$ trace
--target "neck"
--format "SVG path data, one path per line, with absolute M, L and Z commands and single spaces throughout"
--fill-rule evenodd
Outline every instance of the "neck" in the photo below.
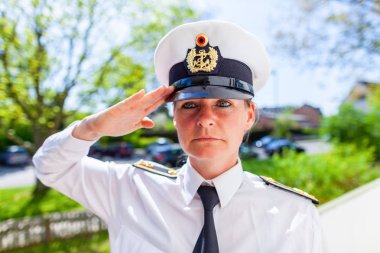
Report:
M 214 178 L 222 174 L 234 166 L 238 163 L 238 159 L 236 154 L 235 156 L 215 159 L 215 158 L 211 159 L 207 158 L 208 159 L 200 159 L 193 157 L 189 157 L 189 160 L 191 165 L 204 179 L 209 180 Z

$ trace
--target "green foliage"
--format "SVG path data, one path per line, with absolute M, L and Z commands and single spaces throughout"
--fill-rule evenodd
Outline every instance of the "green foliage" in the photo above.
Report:
M 25 141 L 29 141 L 30 136 L 26 139 L 15 129 L 15 125 L 29 125 L 31 133 L 33 153 L 49 135 L 62 129 L 68 122 L 68 103 L 72 110 L 79 110 L 83 112 L 95 112 L 123 99 L 140 89 L 145 87 L 152 73 L 152 59 L 154 47 L 167 30 L 177 24 L 196 17 L 187 1 L 131 1 L 126 3 L 115 0 L 103 1 L 98 0 L 84 1 L 80 0 L 68 1 L 25 1 L 9 0 L 0 4 L 0 134 L 22 145 L 26 145 Z M 12 130 L 15 135 L 10 135 L 8 130 Z M 143 57 L 147 55 L 151 58 Z
M 323 203 L 333 199 L 347 192 L 380 176 L 380 168 L 373 167 L 373 149 L 359 149 L 352 145 L 336 145 L 330 152 L 316 155 L 300 154 L 289 151 L 282 158 L 276 155 L 271 159 L 261 161 L 253 160 L 244 160 L 243 163 L 245 169 L 258 175 L 262 175 L 271 177 L 284 184 L 301 189 L 317 197 Z
M 183 23 L 196 20 L 195 19 L 199 16 L 191 7 L 188 0 L 183 1 L 179 1 L 175 4 L 171 1 L 166 0 L 162 1 L 154 0 L 145 1 L 141 0 L 133 0 L 132 3 L 138 8 L 134 8 L 129 14 L 131 15 L 131 23 L 133 40 L 131 42 L 132 46 L 141 52 L 147 52 L 145 49 L 154 50 L 161 38 L 171 29 Z M 170 19 L 166 18 L 165 22 L 159 22 L 163 17 L 174 17 Z M 152 59 L 152 53 L 147 56 Z
M 48 191 L 45 195 L 38 198 L 33 197 L 33 187 L 24 187 L 26 188 L 4 189 L 0 189 L 0 221 L 12 218 L 30 217 L 35 216 L 41 215 L 47 213 L 60 212 L 64 211 L 82 209 L 80 205 L 75 202 L 62 194 L 54 190 Z
M 84 82 L 88 83 L 89 88 L 82 91 L 80 95 L 82 100 L 87 102 L 86 103 L 87 108 L 95 108 L 100 104 L 110 106 L 132 95 L 141 89 L 143 89 L 146 83 L 146 72 L 143 66 L 137 63 L 129 56 L 123 55 L 119 52 L 117 52 L 112 61 L 108 64 L 102 65 L 94 76 L 94 77 Z M 93 109 L 89 110 L 93 112 Z
M 375 156 L 376 159 L 380 159 L 380 92 L 380 88 L 374 90 L 368 100 L 369 106 L 369 110 L 366 112 L 355 108 L 352 104 L 346 103 L 341 106 L 338 113 L 335 115 L 324 119 L 321 126 L 321 134 L 327 137 L 334 142 L 341 143 L 350 143 L 355 145 L 362 149 L 374 148 Z
M 326 0 L 300 0 L 295 3 L 283 1 L 283 6 L 278 7 L 283 10 L 282 15 L 278 16 L 277 24 L 282 24 L 274 27 L 274 35 L 278 39 L 274 40 L 275 46 L 280 52 L 284 52 L 289 56 L 308 64 L 303 64 L 309 68 L 337 66 L 341 67 L 341 72 L 348 73 L 352 76 L 352 72 L 359 73 L 365 75 L 373 71 L 377 74 L 379 66 L 375 63 L 380 59 L 380 30 L 377 28 L 380 21 L 380 1 L 376 0 L 356 1 Z
M 363 134 L 365 132 L 366 132 L 368 127 L 365 123 L 365 113 L 357 109 L 355 109 L 353 105 L 348 103 L 344 103 L 339 109 L 339 112 L 335 115 L 324 119 L 321 126 L 321 134 L 327 136 L 331 139 L 335 139 L 339 142 L 347 142 L 358 143 L 368 142 Z
M 275 123 L 273 135 L 279 137 L 281 137 L 291 139 L 292 135 L 291 130 L 297 127 L 297 123 L 292 119 L 292 114 L 291 109 L 288 110 L 280 114 L 275 120 L 274 125 Z

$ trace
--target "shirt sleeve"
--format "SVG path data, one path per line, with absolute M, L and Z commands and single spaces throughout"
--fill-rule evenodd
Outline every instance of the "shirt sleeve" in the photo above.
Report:
M 120 179 L 122 173 L 131 173 L 132 170 L 127 170 L 131 165 L 123 165 L 116 169 L 117 166 L 113 163 L 100 161 L 87 156 L 90 146 L 96 141 L 86 141 L 77 139 L 72 136 L 72 131 L 76 124 L 74 123 L 64 130 L 49 137 L 34 155 L 33 160 L 36 170 L 36 175 L 42 183 L 59 191 L 86 207 L 108 223 L 111 216 L 115 215 L 115 195 L 117 179 Z M 124 187 L 132 187 L 127 181 Z
M 311 244 L 312 250 L 309 252 L 316 253 L 327 253 L 329 252 L 326 244 L 326 240 L 324 238 L 323 230 L 321 224 L 320 217 L 316 207 L 313 204 L 309 205 L 309 210 L 312 227 L 312 231 L 313 231 L 311 240 L 312 244 L 312 246 Z

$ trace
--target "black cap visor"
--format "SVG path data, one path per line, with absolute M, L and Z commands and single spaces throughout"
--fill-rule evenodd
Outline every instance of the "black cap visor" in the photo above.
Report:
M 201 98 L 211 98 L 240 99 L 252 99 L 254 96 L 253 88 L 252 84 L 234 78 L 215 76 L 193 76 L 176 81 L 172 84 L 175 88 L 175 90 L 171 96 L 167 100 L 167 102 L 177 101 L 181 100 Z

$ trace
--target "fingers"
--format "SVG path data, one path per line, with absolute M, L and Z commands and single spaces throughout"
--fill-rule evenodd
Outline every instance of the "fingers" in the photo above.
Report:
M 145 117 L 154 111 L 165 102 L 166 98 L 174 91 L 174 87 L 168 87 L 162 86 L 146 94 L 143 89 L 124 100 L 109 109 L 109 115 L 116 119 L 125 118 L 129 119 L 131 122 L 135 122 L 134 127 L 137 128 L 152 128 L 155 124 L 149 119 Z
M 141 98 L 145 95 L 145 91 L 146 90 L 142 89 L 140 90 L 128 98 L 130 100 L 137 100 Z
M 149 104 L 145 104 L 145 110 L 144 108 L 145 115 L 148 115 L 154 111 L 160 106 L 164 103 L 165 103 L 167 98 L 171 95 L 174 90 L 174 87 L 173 86 L 167 87 L 164 88 L 166 89 L 163 94 L 163 95 L 159 97 L 159 98 L 154 101 L 155 100 L 150 100 L 155 102 Z M 161 88 L 160 86 L 159 90 Z
M 153 128 L 155 124 L 154 123 L 150 118 L 146 117 L 143 118 L 143 119 L 136 124 L 134 125 L 135 129 L 146 128 Z
M 154 111 L 159 107 L 166 102 L 166 98 L 164 97 L 160 99 L 153 104 L 152 104 L 149 106 L 145 108 L 144 112 L 147 116 L 148 115 Z
M 145 93 L 145 91 L 146 90 L 142 89 L 141 90 L 134 94 L 125 100 L 131 101 L 129 102 L 133 102 L 137 101 L 143 97 L 144 97 Z
M 158 100 L 154 103 L 149 106 L 148 105 L 145 109 L 145 113 L 148 115 L 154 111 L 160 106 L 164 103 L 167 102 L 167 98 L 171 95 L 174 90 L 174 87 L 172 86 L 170 86 L 167 90 L 164 96 L 163 96 Z
M 126 106 L 131 105 L 135 105 L 140 100 L 144 97 L 145 93 L 145 91 L 146 90 L 142 89 L 141 90 L 136 93 L 135 93 L 129 97 L 123 100 L 111 107 L 112 108 L 119 108 L 116 110 L 121 110 Z
M 157 103 L 157 102 L 162 103 L 161 100 L 165 101 L 166 98 L 174 91 L 174 87 L 170 86 L 169 88 L 163 85 L 158 88 L 146 94 L 144 90 L 143 89 L 122 101 L 118 104 L 122 104 L 124 106 L 130 106 L 133 108 L 137 108 L 141 109 L 145 111 L 148 108 Z
M 154 123 L 150 118 L 146 117 L 144 117 L 141 121 L 141 127 L 146 128 L 153 128 L 155 124 Z
M 154 104 L 158 101 L 164 99 L 173 92 L 174 88 L 175 87 L 169 86 L 171 87 L 167 87 L 163 85 L 157 89 L 152 91 L 145 95 L 141 101 L 142 103 L 148 107 L 149 107 Z

